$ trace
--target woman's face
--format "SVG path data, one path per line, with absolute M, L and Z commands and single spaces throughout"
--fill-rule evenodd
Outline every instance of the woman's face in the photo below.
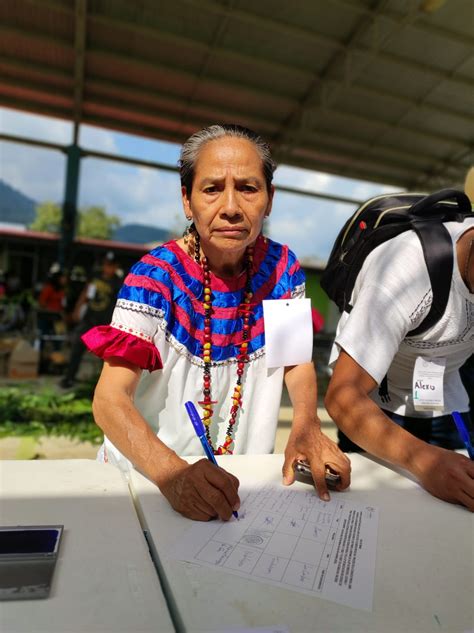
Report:
M 196 163 L 192 191 L 189 197 L 185 188 L 181 188 L 184 210 L 187 217 L 193 220 L 200 237 L 202 246 L 205 252 L 206 247 L 230 256 L 240 256 L 245 250 L 247 246 L 254 243 L 261 230 L 264 218 L 270 214 L 274 187 L 268 192 L 264 176 L 262 161 L 253 143 L 245 139 L 227 136 L 209 142 L 202 148 Z

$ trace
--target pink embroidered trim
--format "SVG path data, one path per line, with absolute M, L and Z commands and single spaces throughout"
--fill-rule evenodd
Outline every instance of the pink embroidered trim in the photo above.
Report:
M 90 351 L 103 359 L 115 357 L 123 358 L 129 362 L 151 372 L 163 367 L 160 355 L 157 349 L 150 341 L 146 341 L 136 335 L 127 332 L 123 332 L 114 327 L 108 325 L 96 326 L 84 334 L 81 338 Z

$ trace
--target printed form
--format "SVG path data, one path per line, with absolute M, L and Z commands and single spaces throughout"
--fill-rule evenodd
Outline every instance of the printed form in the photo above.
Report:
M 378 509 L 353 502 L 342 494 L 333 494 L 329 502 L 323 502 L 317 497 L 313 488 L 306 490 L 285 487 L 278 484 L 266 484 L 256 488 L 240 488 L 241 507 L 238 520 L 233 518 L 228 522 L 195 523 L 173 547 L 169 554 L 171 558 L 200 564 L 209 567 L 327 599 L 353 607 L 370 611 L 372 607 L 378 522 Z

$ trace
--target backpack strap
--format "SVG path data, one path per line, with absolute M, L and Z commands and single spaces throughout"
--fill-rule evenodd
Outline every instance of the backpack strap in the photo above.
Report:
M 420 240 L 431 284 L 433 299 L 429 312 L 418 327 L 408 332 L 408 336 L 415 336 L 423 333 L 433 326 L 444 314 L 449 298 L 453 271 L 454 253 L 452 239 L 449 232 L 442 223 L 415 221 L 412 225 Z

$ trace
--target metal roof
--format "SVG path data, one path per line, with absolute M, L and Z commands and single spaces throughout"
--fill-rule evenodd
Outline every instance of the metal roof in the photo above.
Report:
M 193 131 L 214 122 L 237 122 L 255 129 L 271 142 L 278 162 L 414 189 L 429 189 L 461 183 L 474 157 L 474 1 L 468 0 L 229 0 L 8 0 L 0 3 L 0 105 L 180 143 Z

